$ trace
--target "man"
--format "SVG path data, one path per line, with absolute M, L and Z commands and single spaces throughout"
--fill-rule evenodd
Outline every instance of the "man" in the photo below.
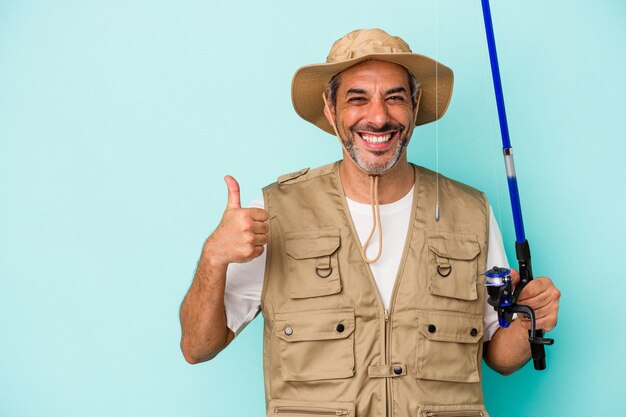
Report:
M 481 356 L 493 369 L 508 375 L 529 360 L 528 322 L 517 318 L 508 329 L 498 329 L 494 311 L 485 303 L 485 288 L 477 281 L 487 266 L 505 263 L 501 239 L 485 196 L 476 190 L 409 163 L 405 151 L 415 126 L 438 120 L 446 110 L 452 91 L 452 70 L 437 62 L 411 52 L 405 41 L 377 29 L 352 32 L 334 44 L 326 63 L 299 68 L 292 82 L 293 105 L 300 116 L 341 140 L 344 159 L 339 163 L 287 175 L 264 189 L 264 200 L 251 208 L 240 207 L 238 183 L 228 176 L 228 205 L 220 224 L 206 241 L 193 283 L 181 307 L 182 349 L 187 362 L 196 363 L 214 358 L 261 309 L 264 317 L 264 362 L 267 415 L 432 416 L 486 416 L 481 389 Z M 518 301 L 535 309 L 538 327 L 548 331 L 556 325 L 560 293 L 548 278 L 538 278 L 527 285 Z

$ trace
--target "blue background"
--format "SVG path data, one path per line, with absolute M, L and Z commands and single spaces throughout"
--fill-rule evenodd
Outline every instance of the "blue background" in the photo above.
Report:
M 262 321 L 257 319 L 215 361 L 193 367 L 185 363 L 179 350 L 178 308 L 192 278 L 203 241 L 219 221 L 227 200 L 223 176 L 231 173 L 241 182 L 243 202 L 260 196 L 260 188 L 283 173 L 340 159 L 340 148 L 333 138 L 298 118 L 290 106 L 290 80 L 298 66 L 323 61 L 333 41 L 354 28 L 379 27 L 403 37 L 415 51 L 435 57 L 455 70 L 456 82 L 452 105 L 439 124 L 418 128 L 409 147 L 410 160 L 435 169 L 436 133 L 439 129 L 439 171 L 486 191 L 500 222 L 510 258 L 514 239 L 485 39 L 479 1 L 227 1 L 4 1 L 0 2 L 0 330 L 0 416 L 261 416 L 264 412 L 261 348 Z M 548 349 L 548 370 L 537 374 L 530 365 L 509 378 L 485 370 L 485 395 L 492 416 L 624 416 L 626 333 L 623 326 L 625 281 L 621 273 L 625 249 L 623 140 L 625 136 L 626 8 L 624 1 L 495 1 L 492 9 L 524 213 L 536 272 L 553 277 L 563 294 L 559 325 L 551 334 L 557 343 Z

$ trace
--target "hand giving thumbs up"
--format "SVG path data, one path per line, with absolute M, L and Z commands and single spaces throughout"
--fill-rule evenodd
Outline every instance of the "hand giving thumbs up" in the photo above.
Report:
M 240 200 L 240 186 L 232 176 L 226 176 L 225 179 L 228 189 L 227 206 L 220 223 L 213 234 L 206 240 L 211 247 L 211 260 L 213 264 L 225 266 L 232 262 L 240 263 L 247 262 L 261 255 L 268 238 L 269 226 L 267 222 L 269 215 L 266 210 L 258 208 L 242 208 Z

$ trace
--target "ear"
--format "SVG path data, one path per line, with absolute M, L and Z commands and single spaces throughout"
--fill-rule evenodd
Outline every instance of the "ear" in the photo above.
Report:
M 336 126 L 335 121 L 336 123 L 335 116 L 335 110 L 334 106 L 330 103 L 326 96 L 326 92 L 322 93 L 322 97 L 324 102 L 324 114 L 327 120 L 331 125 L 332 126 Z

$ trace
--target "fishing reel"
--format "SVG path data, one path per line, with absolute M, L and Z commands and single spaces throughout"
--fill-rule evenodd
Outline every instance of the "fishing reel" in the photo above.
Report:
M 510 269 L 495 266 L 485 273 L 485 286 L 487 287 L 488 299 L 488 303 L 497 311 L 499 324 L 503 328 L 508 328 L 513 320 L 514 313 L 519 313 L 523 314 L 530 319 L 531 325 L 531 329 L 529 332 L 529 342 L 533 345 L 552 345 L 555 340 L 542 337 L 541 332 L 539 332 L 539 336 L 535 328 L 536 324 L 535 314 L 533 309 L 524 305 L 518 305 L 516 302 L 524 285 L 520 285 L 513 291 L 513 283 L 510 274 Z

